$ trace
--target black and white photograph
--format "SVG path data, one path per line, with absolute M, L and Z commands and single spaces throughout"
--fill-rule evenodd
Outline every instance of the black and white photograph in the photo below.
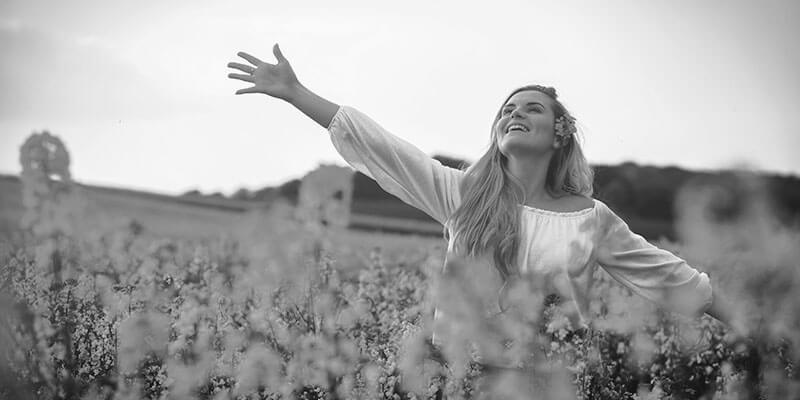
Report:
M 800 24 L 800 2 L 789 0 L 453 1 L 195 1 L 3 0 L 0 11 L 0 399 L 31 400 L 446 400 L 735 400 L 800 399 Z

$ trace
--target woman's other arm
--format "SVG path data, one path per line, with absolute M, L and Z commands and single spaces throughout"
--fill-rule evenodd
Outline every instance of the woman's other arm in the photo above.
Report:
M 722 292 L 718 286 L 712 284 L 713 288 L 712 293 L 712 301 L 710 305 L 705 311 L 705 313 L 727 325 L 737 335 L 741 337 L 749 337 L 754 331 L 755 327 L 753 321 L 747 321 L 733 303 Z
M 688 316 L 697 316 L 709 310 L 714 298 L 710 280 L 707 274 L 698 271 L 690 266 L 682 259 L 667 251 L 654 246 L 641 236 L 633 232 L 624 221 L 602 202 L 598 202 L 601 227 L 597 253 L 597 261 L 613 278 L 636 293 L 660 305 Z
M 339 109 L 339 105 L 329 101 L 314 93 L 300 83 L 290 64 L 281 52 L 279 47 L 277 43 L 273 47 L 273 52 L 278 62 L 277 64 L 266 63 L 255 57 L 243 52 L 237 54 L 248 61 L 251 65 L 242 64 L 233 62 L 228 64 L 228 67 L 238 69 L 246 74 L 231 73 L 227 77 L 253 83 L 253 87 L 237 90 L 235 94 L 261 93 L 287 101 L 323 127 L 328 128 L 333 118 Z
M 696 270 L 680 258 L 668 251 L 658 248 L 630 230 L 627 224 L 604 204 L 601 211 L 607 227 L 598 252 L 598 262 L 615 278 L 624 285 L 648 299 L 689 316 L 700 317 L 704 312 L 728 326 L 736 336 L 745 337 L 750 334 L 752 325 L 707 275 Z

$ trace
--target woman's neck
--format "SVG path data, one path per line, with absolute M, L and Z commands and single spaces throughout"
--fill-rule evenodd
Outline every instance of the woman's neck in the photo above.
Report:
M 526 202 L 531 203 L 544 202 L 553 200 L 555 198 L 547 191 L 546 184 L 547 172 L 551 156 L 534 158 L 528 157 L 524 158 L 514 157 L 509 157 L 507 163 L 508 170 L 512 175 L 521 181 L 526 197 Z

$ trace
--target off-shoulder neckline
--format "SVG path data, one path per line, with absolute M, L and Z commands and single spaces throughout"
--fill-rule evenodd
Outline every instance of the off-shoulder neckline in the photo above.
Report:
M 589 214 L 597 209 L 598 205 L 597 206 L 598 201 L 592 197 L 592 206 L 584 209 L 573 211 L 559 211 L 547 210 L 530 206 L 523 204 L 519 204 L 525 209 L 534 213 L 543 215 L 561 217 L 566 217 L 581 216 Z

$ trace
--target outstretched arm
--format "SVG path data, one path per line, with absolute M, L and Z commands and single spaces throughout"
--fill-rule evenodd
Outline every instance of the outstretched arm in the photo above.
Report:
M 272 49 L 278 64 L 266 63 L 246 53 L 241 52 L 237 54 L 248 61 L 250 65 L 232 62 L 227 65 L 244 73 L 229 73 L 230 78 L 252 83 L 252 87 L 238 90 L 236 94 L 261 93 L 287 101 L 329 131 L 332 143 L 340 154 L 353 168 L 375 180 L 382 188 L 408 204 L 421 210 L 443 225 L 459 203 L 459 187 L 463 175 L 462 171 L 443 166 L 439 161 L 433 159 L 410 143 L 392 134 L 366 115 L 351 107 L 337 105 L 313 93 L 299 82 L 292 68 L 276 44 Z
M 248 61 L 251 65 L 233 62 L 229 63 L 228 67 L 237 69 L 245 74 L 232 73 L 227 77 L 253 83 L 253 87 L 237 90 L 235 94 L 261 93 L 287 101 L 323 127 L 327 129 L 340 106 L 325 99 L 314 93 L 300 83 L 288 60 L 282 54 L 279 47 L 276 43 L 273 47 L 273 53 L 277 60 L 277 64 L 266 63 L 255 57 L 240 51 L 238 55 Z
M 704 313 L 713 317 L 726 325 L 738 336 L 747 336 L 749 331 L 742 317 L 712 279 L 688 265 L 684 260 L 665 250 L 658 248 L 630 230 L 627 224 L 602 202 L 601 215 L 606 226 L 598 253 L 598 262 L 616 279 L 624 285 L 648 299 L 689 316 L 699 316 Z
M 688 316 L 696 316 L 708 310 L 713 300 L 713 291 L 708 275 L 691 267 L 682 259 L 670 252 L 656 247 L 641 236 L 633 232 L 621 218 L 603 203 L 598 201 L 600 230 L 597 252 L 597 261 L 613 278 L 639 295 L 660 305 Z

